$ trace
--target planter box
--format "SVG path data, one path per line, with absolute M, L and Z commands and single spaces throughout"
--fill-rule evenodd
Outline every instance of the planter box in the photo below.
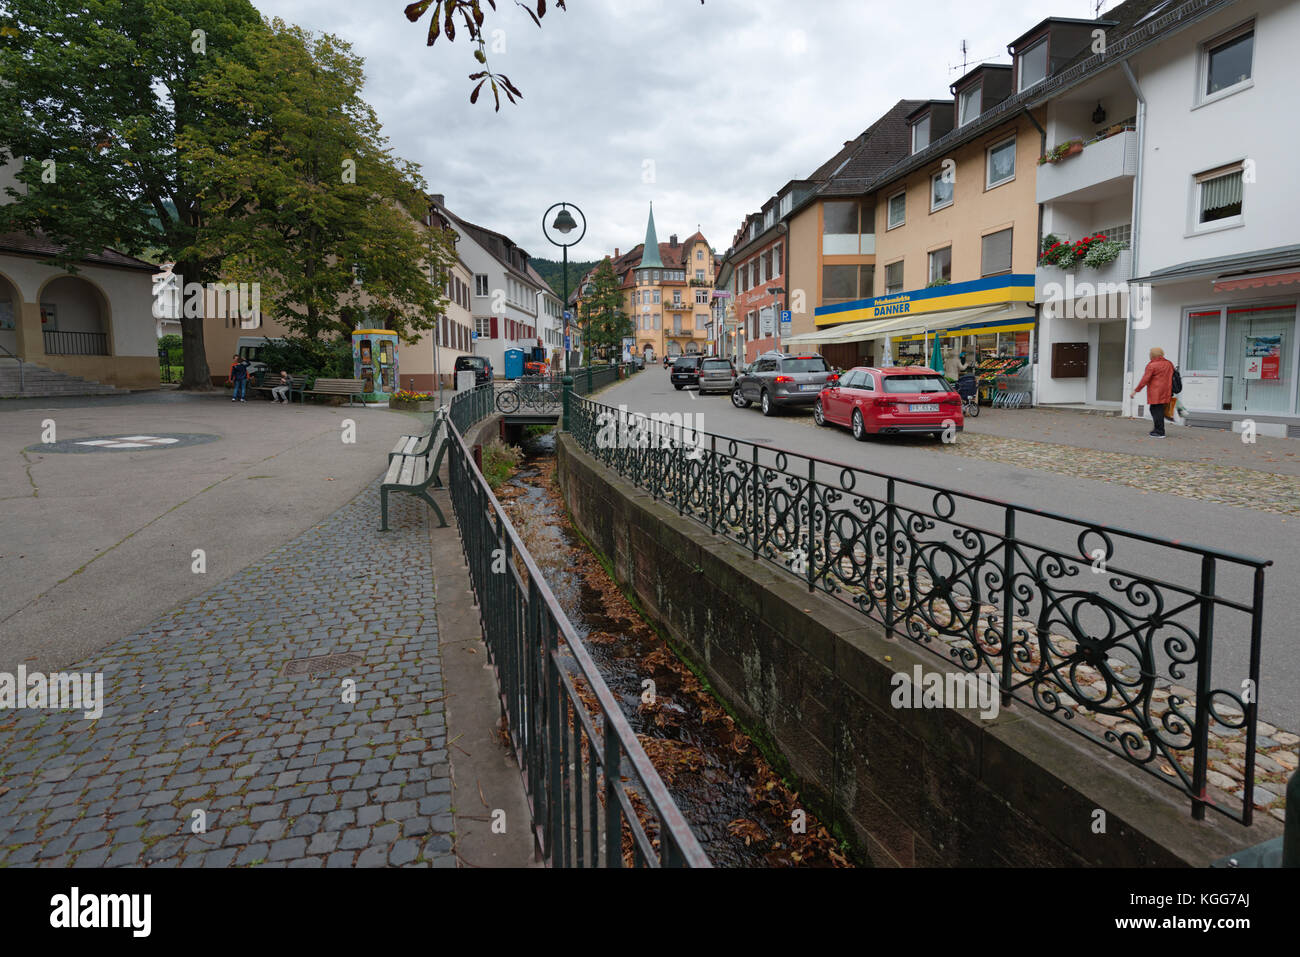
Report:
M 427 412 L 434 412 L 438 408 L 436 400 L 414 401 L 389 400 L 389 406 L 390 410 L 397 411 L 422 413 Z

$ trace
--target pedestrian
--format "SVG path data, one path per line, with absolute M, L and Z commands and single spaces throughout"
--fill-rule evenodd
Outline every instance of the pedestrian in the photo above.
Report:
M 287 396 L 292 384 L 292 379 L 287 371 L 281 370 L 278 383 L 272 390 L 273 401 L 280 402 L 287 404 L 289 401 Z
M 233 393 L 232 402 L 247 402 L 245 397 L 248 378 L 249 365 L 247 360 L 238 355 L 234 355 L 235 362 L 231 369 L 231 380 L 233 384 Z
M 959 353 L 958 362 L 958 372 L 960 376 L 970 374 L 973 368 L 973 364 L 968 360 L 968 354 L 964 351 Z
M 1165 438 L 1165 419 L 1173 415 L 1168 406 L 1174 405 L 1175 401 L 1172 390 L 1173 386 L 1174 366 L 1165 356 L 1163 349 L 1154 346 L 1149 353 L 1150 360 L 1140 381 L 1131 394 L 1131 398 L 1144 389 L 1147 393 L 1147 400 L 1155 428 L 1149 435 L 1154 438 Z

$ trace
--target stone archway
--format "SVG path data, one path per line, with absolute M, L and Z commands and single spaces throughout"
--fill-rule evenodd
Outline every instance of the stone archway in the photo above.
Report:
M 51 279 L 44 284 L 38 297 L 45 354 L 53 356 L 112 355 L 111 316 L 107 297 L 96 284 L 82 277 L 64 274 Z
M 0 272 L 0 361 L 12 356 L 20 356 L 18 341 L 18 325 L 21 320 L 23 301 L 17 285 L 4 274 Z

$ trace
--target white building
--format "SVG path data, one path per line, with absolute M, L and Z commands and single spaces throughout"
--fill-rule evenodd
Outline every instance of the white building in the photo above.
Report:
M 434 197 L 435 204 L 450 220 L 461 237 L 457 247 L 458 255 L 473 273 L 471 302 L 476 338 L 472 344 L 472 354 L 487 357 L 498 379 L 505 375 L 505 352 L 516 348 L 524 353 L 527 361 L 534 349 L 540 347 L 549 351 L 544 333 L 546 323 L 542 294 L 550 289 L 530 267 L 528 253 L 504 235 L 469 222 L 446 210 L 441 197 Z
M 1099 15 L 1106 28 L 1106 54 L 1076 66 L 1071 82 L 1050 93 L 1044 139 L 1047 150 L 1075 139 L 1085 141 L 1082 153 L 1039 167 L 1035 189 L 1043 212 L 1043 232 L 1071 241 L 1101 233 L 1130 245 L 1115 261 L 1098 269 L 1041 267 L 1036 272 L 1041 354 L 1036 401 L 1108 406 L 1138 417 L 1146 414 L 1145 393 L 1129 398 L 1153 347 L 1159 346 L 1182 370 L 1185 390 L 1179 398 L 1193 424 L 1224 426 L 1250 417 L 1262 433 L 1280 434 L 1297 425 L 1297 295 L 1300 291 L 1300 204 L 1293 177 L 1300 145 L 1300 125 L 1278 111 L 1296 76 L 1293 57 L 1300 39 L 1300 5 L 1286 0 L 1132 0 Z

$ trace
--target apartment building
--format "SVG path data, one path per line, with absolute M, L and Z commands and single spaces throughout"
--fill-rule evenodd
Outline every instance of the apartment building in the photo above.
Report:
M 659 242 L 652 205 L 648 217 L 645 242 L 623 254 L 618 248 L 610 259 L 623 295 L 623 311 L 631 318 L 638 351 L 649 362 L 668 357 L 706 353 L 710 351 L 715 286 L 718 270 L 716 257 L 707 239 L 698 231 L 682 242 L 673 233 L 667 242 Z M 581 295 L 579 291 L 575 296 L 575 309 L 580 307 Z M 590 278 L 590 273 L 577 287 L 581 290 Z

